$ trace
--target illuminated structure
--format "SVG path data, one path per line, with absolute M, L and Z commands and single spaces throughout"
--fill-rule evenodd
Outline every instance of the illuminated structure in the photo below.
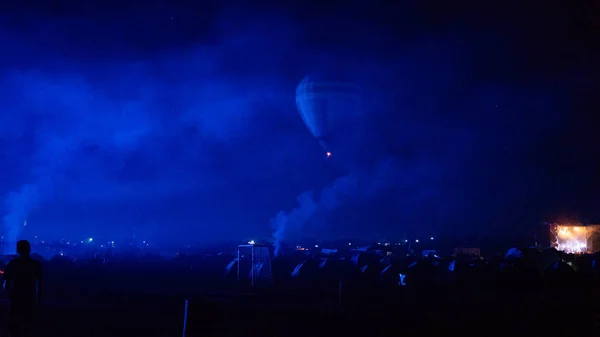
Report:
M 261 245 L 249 244 L 247 245 L 238 245 L 237 274 L 238 283 L 245 283 L 253 287 L 254 287 L 260 283 L 264 284 L 266 283 L 270 284 L 272 281 L 271 259 L 268 245 Z
M 600 250 L 600 242 L 598 242 L 598 234 L 600 234 L 600 225 L 585 225 L 576 223 L 574 224 L 550 224 L 551 246 L 557 250 L 572 254 L 594 253 Z

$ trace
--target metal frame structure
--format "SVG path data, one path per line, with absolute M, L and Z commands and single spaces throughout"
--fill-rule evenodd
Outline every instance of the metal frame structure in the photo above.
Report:
M 271 260 L 269 246 L 265 245 L 255 245 L 250 244 L 246 245 L 239 245 L 237 252 L 237 278 L 238 284 L 241 280 L 241 273 L 245 272 L 241 268 L 244 255 L 243 250 L 248 250 L 250 255 L 251 264 L 250 275 L 251 286 L 254 288 L 258 280 L 261 280 L 270 282 L 272 279 L 271 264 Z M 257 270 L 257 264 L 262 264 L 261 270 Z

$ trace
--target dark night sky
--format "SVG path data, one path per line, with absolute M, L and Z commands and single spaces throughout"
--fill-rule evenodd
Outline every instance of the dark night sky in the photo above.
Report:
M 25 217 L 30 225 L 18 234 L 77 237 L 129 235 L 134 227 L 153 240 L 215 239 L 271 236 L 273 219 L 282 210 L 293 225 L 287 236 L 390 238 L 415 235 L 530 232 L 538 222 L 565 218 L 600 222 L 598 104 L 600 9 L 582 1 L 508 7 L 492 6 L 473 1 L 442 5 L 440 1 L 421 1 L 419 5 L 404 5 L 393 2 L 327 2 L 326 6 L 277 1 L 251 6 L 230 2 L 161 1 L 13 1 L 0 4 L 0 190 L 6 197 L 5 228 L 18 227 Z M 327 159 L 302 122 L 295 105 L 295 87 L 307 73 L 333 69 L 363 87 L 363 108 L 360 114 L 349 116 L 340 138 L 346 158 Z M 296 200 L 301 194 L 312 191 L 312 197 Z

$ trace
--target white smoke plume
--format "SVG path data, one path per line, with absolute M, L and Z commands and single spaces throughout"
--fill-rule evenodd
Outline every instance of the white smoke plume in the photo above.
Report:
M 340 177 L 324 188 L 316 200 L 312 191 L 302 193 L 298 198 L 298 207 L 289 212 L 281 211 L 271 220 L 271 225 L 274 230 L 273 235 L 276 256 L 281 255 L 282 242 L 302 238 L 305 225 L 316 216 L 325 216 L 347 203 L 367 201 L 387 187 L 396 186 L 403 183 L 410 184 L 423 184 L 423 178 L 427 179 L 428 174 L 432 174 L 431 170 L 418 170 L 418 175 L 411 174 L 410 179 L 398 180 L 403 176 L 399 174 L 397 162 L 393 158 L 382 161 L 374 170 L 357 170 L 347 175 Z M 428 196 L 420 195 L 413 195 L 411 199 L 428 198 Z M 418 177 L 423 175 L 427 177 Z
M 5 200 L 5 204 L 6 212 L 3 218 L 3 223 L 2 240 L 4 244 L 2 254 L 14 254 L 16 251 L 16 243 L 18 240 L 24 224 L 30 211 L 37 206 L 38 200 L 38 190 L 36 185 L 27 184 L 28 185 L 22 185 L 18 192 L 13 192 L 9 193 Z
M 275 256 L 279 256 L 281 254 L 282 242 L 287 238 L 297 236 L 301 232 L 304 225 L 313 215 L 318 208 L 319 205 L 313 200 L 313 195 L 312 191 L 301 194 L 297 199 L 298 203 L 298 207 L 288 213 L 284 211 L 280 211 L 272 221 L 272 227 L 276 230 L 273 234 L 275 245 Z

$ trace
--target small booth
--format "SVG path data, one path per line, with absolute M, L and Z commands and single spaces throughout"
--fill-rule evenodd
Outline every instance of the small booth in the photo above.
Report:
M 237 273 L 238 283 L 244 283 L 253 288 L 259 283 L 265 283 L 270 284 L 272 281 L 272 272 L 270 252 L 268 245 L 261 245 L 249 244 L 247 245 L 239 245 L 237 253 Z

